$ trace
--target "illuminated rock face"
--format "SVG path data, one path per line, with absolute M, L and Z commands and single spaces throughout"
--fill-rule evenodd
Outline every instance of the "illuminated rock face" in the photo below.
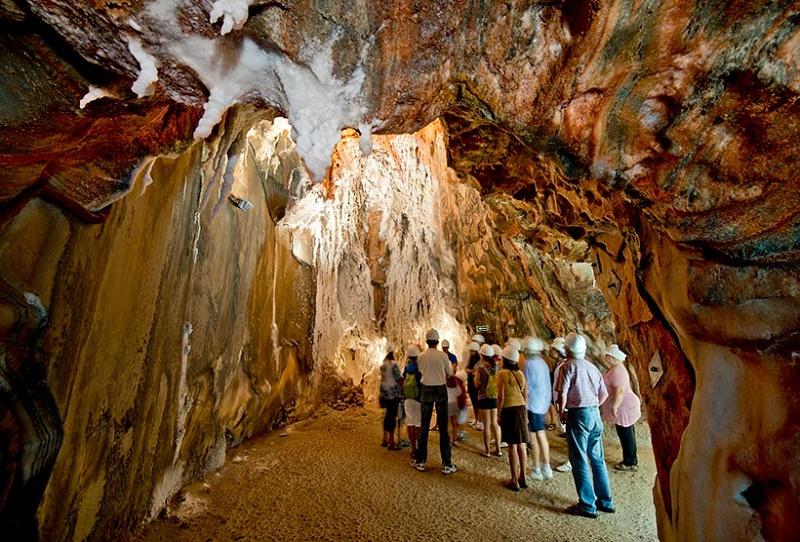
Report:
M 37 70 L 7 70 L 2 105 L 4 127 L 0 148 L 4 221 L 37 194 L 91 220 L 101 220 L 98 211 L 130 189 L 129 173 L 145 155 L 181 151 L 193 134 L 203 136 L 217 120 L 216 132 L 230 135 L 209 174 L 220 179 L 242 146 L 232 108 L 221 121 L 222 109 L 239 100 L 286 112 L 297 124 L 311 172 L 322 172 L 339 126 L 361 127 L 364 148 L 369 148 L 368 125 L 389 132 L 413 132 L 443 114 L 451 135 L 448 147 L 455 172 L 486 194 L 496 191 L 524 200 L 525 213 L 488 224 L 523 236 L 547 255 L 553 247 L 527 231 L 523 214 L 544 228 L 569 234 L 589 245 L 600 285 L 616 318 L 618 336 L 636 364 L 650 412 L 660 473 L 656 496 L 663 539 L 797 539 L 800 533 L 795 512 L 800 506 L 797 409 L 798 219 L 798 66 L 800 34 L 793 2 L 596 1 L 473 3 L 364 2 L 349 6 L 338 2 L 180 2 L 168 0 L 105 4 L 30 0 L 30 14 L 2 5 L 0 17 L 17 22 L 2 44 L 3 66 L 37 66 Z M 54 55 L 54 37 L 42 32 L 37 19 L 51 26 L 83 59 Z M 24 313 L 28 331 L 38 329 L 36 310 L 19 292 L 9 293 L 10 303 Z M 212 49 L 233 69 L 224 86 L 207 57 Z M 97 99 L 77 109 L 92 84 L 122 97 Z M 648 365 L 658 351 L 665 373 L 651 390 Z M 306 108 L 296 89 L 313 91 L 323 109 Z M 370 253 L 378 259 L 385 248 L 375 239 Z M 466 289 L 478 296 L 488 289 L 477 284 Z M 195 36 L 190 48 L 180 35 Z

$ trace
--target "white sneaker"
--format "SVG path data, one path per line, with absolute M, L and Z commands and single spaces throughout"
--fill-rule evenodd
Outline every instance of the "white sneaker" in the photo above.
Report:
M 508 443 L 504 442 L 501 442 L 500 447 L 501 448 L 507 448 L 509 446 Z
M 541 470 L 537 468 L 537 469 L 533 470 L 529 476 L 528 477 L 529 480 L 541 481 L 544 479 Z
M 568 461 L 566 462 L 561 464 L 556 467 L 556 471 L 564 473 L 568 473 L 572 471 L 572 467 L 570 462 Z
M 415 466 L 416 469 L 421 472 L 425 472 L 426 468 L 426 466 L 425 462 L 417 462 Z
M 444 466 L 441 471 L 443 475 L 448 475 L 457 472 L 457 468 L 455 464 L 452 464 L 448 466 Z
M 541 468 L 542 475 L 545 481 L 546 480 L 551 480 L 553 477 L 553 475 L 551 467 L 549 464 L 544 464 Z

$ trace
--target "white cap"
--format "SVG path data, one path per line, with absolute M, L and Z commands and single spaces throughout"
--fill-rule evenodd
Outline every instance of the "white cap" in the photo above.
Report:
M 479 352 L 481 345 L 474 341 L 470 343 L 468 348 L 470 352 L 471 351 Z
M 610 356 L 618 360 L 623 361 L 626 359 L 627 355 L 615 344 L 612 344 L 605 352 L 605 354 Z
M 499 356 L 501 355 L 502 347 L 499 346 L 501 345 L 496 344 L 492 344 L 494 345 L 491 345 L 495 356 Z
M 581 335 L 574 332 L 570 332 L 565 339 L 565 345 L 575 358 L 582 358 L 586 355 L 587 345 L 585 338 Z
M 513 363 L 518 363 L 519 357 L 519 352 L 513 345 L 509 344 L 502 350 L 502 357 L 507 360 Z
M 524 351 L 528 353 L 538 353 L 544 351 L 544 344 L 542 340 L 537 337 L 530 337 L 526 342 L 525 346 Z
M 413 344 L 407 348 L 407 355 L 410 357 L 414 358 L 419 356 L 420 354 L 420 350 L 418 346 Z
M 449 348 L 450 345 L 448 340 L 444 339 L 441 343 L 442 348 Z
M 485 344 L 483 344 L 480 348 L 480 354 L 487 357 L 493 357 L 494 355 L 494 350 L 492 346 Z
M 438 341 L 439 339 L 439 334 L 437 330 L 435 329 L 431 329 L 427 331 L 426 336 L 426 341 Z
M 518 351 L 522 350 L 522 345 L 520 340 L 517 338 L 510 338 L 507 344 L 512 346 Z
M 477 334 L 473 336 L 471 340 L 481 345 L 485 343 L 485 339 L 482 334 Z
M 566 356 L 565 342 L 564 338 L 559 336 L 555 338 L 552 342 L 550 346 L 551 348 L 556 350 L 564 356 Z

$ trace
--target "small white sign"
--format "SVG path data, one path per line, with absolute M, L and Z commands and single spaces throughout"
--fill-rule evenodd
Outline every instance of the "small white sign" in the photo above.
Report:
M 658 383 L 663 375 L 663 369 L 662 362 L 659 351 L 656 351 L 649 363 L 648 368 L 648 373 L 650 377 L 651 388 L 655 388 Z

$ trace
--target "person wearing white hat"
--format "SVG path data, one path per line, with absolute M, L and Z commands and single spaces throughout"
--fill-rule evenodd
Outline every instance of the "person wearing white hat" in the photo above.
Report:
M 634 425 L 641 416 L 641 404 L 639 398 L 633 391 L 631 387 L 629 374 L 623 363 L 628 356 L 615 343 L 605 351 L 602 364 L 609 370 L 602 376 L 609 393 L 609 398 L 602 406 L 603 419 L 614 424 L 621 443 L 623 458 L 621 462 L 615 464 L 614 469 L 622 471 L 638 471 L 637 449 Z
M 603 426 L 598 407 L 608 398 L 608 393 L 600 371 L 590 362 L 585 359 L 587 345 L 584 337 L 573 332 L 566 337 L 565 344 L 569 358 L 562 369 L 560 381 L 556 383 L 558 409 L 563 421 L 568 419 L 567 428 L 568 451 L 579 502 L 566 509 L 568 513 L 589 518 L 597 518 L 598 511 L 611 513 L 615 511 L 604 455 L 602 438 Z
M 467 375 L 467 390 L 473 412 L 473 418 L 467 425 L 478 431 L 483 431 L 483 427 L 478 410 L 477 399 L 477 389 L 474 383 L 474 371 L 477 364 L 482 360 L 479 352 L 481 345 L 473 340 L 468 347 L 467 363 L 465 371 Z
M 484 344 L 485 343 L 485 339 L 483 335 L 479 334 L 475 334 L 471 339 L 471 341 L 476 342 L 480 345 L 479 346 Z
M 453 368 L 446 354 L 437 348 L 439 341 L 439 335 L 437 330 L 431 328 L 426 334 L 426 341 L 428 348 L 418 357 L 418 365 L 421 376 L 422 389 L 421 394 L 421 431 L 419 437 L 416 466 L 417 470 L 424 472 L 426 468 L 428 437 L 433 410 L 435 407 L 439 431 L 439 443 L 442 466 L 442 474 L 448 475 L 456 472 L 457 468 L 452 462 L 451 454 L 452 450 L 449 436 L 448 419 L 448 398 L 446 384 L 447 377 L 454 374 Z
M 501 355 L 503 365 L 497 375 L 498 399 L 498 413 L 500 420 L 501 432 L 504 439 L 508 444 L 509 462 L 511 477 L 507 484 L 507 488 L 517 491 L 521 488 L 527 488 L 526 474 L 527 468 L 527 453 L 526 446 L 528 439 L 526 407 L 526 385 L 525 378 L 518 365 L 519 353 L 513 344 L 508 344 L 502 351 Z
M 495 353 L 493 346 L 485 344 L 480 348 L 481 361 L 476 367 L 474 373 L 474 383 L 477 390 L 477 401 L 479 413 L 483 424 L 483 439 L 486 457 L 491 457 L 489 446 L 490 442 L 490 433 L 494 433 L 496 446 L 497 445 L 495 456 L 503 456 L 500 447 L 501 435 L 497 417 L 497 384 L 496 379 L 497 367 L 494 359 Z
M 546 432 L 545 417 L 551 405 L 552 389 L 549 368 L 540 353 L 544 350 L 544 344 L 542 340 L 536 337 L 531 337 L 525 342 L 524 347 L 523 373 L 527 384 L 527 393 L 526 402 L 530 441 L 533 453 L 533 469 L 530 477 L 535 480 L 550 480 L 553 476 L 550 464 L 549 443 Z
M 442 351 L 447 355 L 450 362 L 453 366 L 453 370 L 456 371 L 457 369 L 458 360 L 456 355 L 450 351 L 450 345 L 449 341 L 445 339 L 441 342 Z

